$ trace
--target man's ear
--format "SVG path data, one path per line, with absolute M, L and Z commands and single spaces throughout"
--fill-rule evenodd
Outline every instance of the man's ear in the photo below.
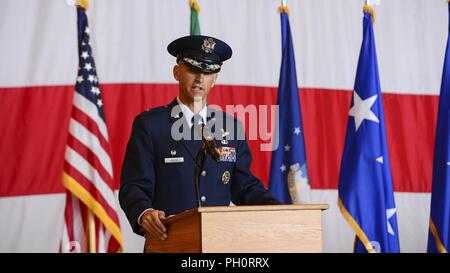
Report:
M 179 65 L 174 65 L 173 70 L 173 75 L 175 80 L 178 81 L 179 81 L 179 75 L 180 71 L 179 73 L 180 68 Z

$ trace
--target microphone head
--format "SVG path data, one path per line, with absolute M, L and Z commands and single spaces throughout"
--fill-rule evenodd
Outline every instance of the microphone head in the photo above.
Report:
M 214 140 L 214 137 L 210 129 L 207 125 L 203 125 L 203 136 L 207 141 L 211 141 Z
M 212 156 L 214 160 L 219 161 L 220 157 L 220 153 L 216 147 L 214 140 L 214 136 L 208 126 L 204 125 L 203 128 L 203 143 L 205 144 L 207 152 Z

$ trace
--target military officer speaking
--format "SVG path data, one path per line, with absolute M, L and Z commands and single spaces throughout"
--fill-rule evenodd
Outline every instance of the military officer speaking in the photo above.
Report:
M 170 104 L 148 110 L 138 115 L 133 122 L 131 135 L 127 146 L 121 174 L 121 185 L 119 195 L 120 204 L 126 215 L 135 233 L 142 235 L 144 232 L 161 240 L 167 239 L 166 229 L 161 220 L 165 219 L 167 215 L 173 215 L 199 206 L 228 206 L 231 200 L 235 205 L 247 205 L 280 204 L 254 175 L 250 172 L 251 155 L 242 125 L 234 117 L 207 106 L 208 94 L 215 83 L 223 62 L 231 57 L 233 51 L 225 42 L 212 37 L 196 35 L 179 38 L 170 43 L 167 48 L 168 52 L 176 58 L 176 64 L 173 69 L 173 76 L 179 84 L 179 94 Z M 218 157 L 215 161 L 211 155 L 198 153 L 204 143 L 198 128 L 204 129 L 207 124 L 215 138 L 212 142 Z M 198 190 L 197 196 L 194 180 L 194 168 L 197 154 L 203 155 L 199 161 Z

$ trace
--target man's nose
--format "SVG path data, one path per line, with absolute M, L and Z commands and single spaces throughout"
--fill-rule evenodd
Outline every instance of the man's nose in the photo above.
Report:
M 204 80 L 204 74 L 200 72 L 199 72 L 197 73 L 196 74 L 196 81 L 202 83 Z

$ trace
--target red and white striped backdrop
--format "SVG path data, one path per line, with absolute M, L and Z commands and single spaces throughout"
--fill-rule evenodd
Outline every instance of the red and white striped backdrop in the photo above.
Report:
M 62 228 L 65 198 L 61 179 L 72 98 L 77 71 L 76 10 L 64 1 L 56 0 L 27 1 L 23 0 L 3 0 L 0 12 L 0 164 L 0 252 L 58 252 Z M 439 0 L 382 1 L 376 12 L 375 33 L 392 171 L 398 215 L 401 248 L 403 252 L 424 252 L 426 248 L 434 138 L 438 98 L 448 25 L 447 2 Z M 351 94 L 362 35 L 362 7 L 365 1 L 288 0 L 295 51 L 307 153 L 308 169 L 312 187 L 312 203 L 329 203 L 330 209 L 324 213 L 324 246 L 326 252 L 351 252 L 354 234 L 337 209 L 337 182 Z M 189 33 L 189 8 L 186 0 L 91 0 L 88 12 L 92 43 L 106 114 L 116 189 L 125 148 L 134 116 L 145 109 L 170 102 L 177 93 L 177 86 L 172 76 L 173 58 L 166 51 L 167 44 L 174 39 Z M 280 19 L 277 10 L 280 0 L 224 0 L 214 1 L 198 0 L 201 7 L 200 20 L 202 33 L 218 37 L 228 42 L 234 50 L 233 58 L 226 62 L 209 99 L 210 103 L 224 106 L 228 104 L 275 104 L 281 57 Z M 270 153 L 259 151 L 259 141 L 250 141 L 254 159 L 252 170 L 266 183 L 270 164 Z M 142 252 L 143 240 L 132 232 L 121 210 L 120 217 L 126 252 Z

